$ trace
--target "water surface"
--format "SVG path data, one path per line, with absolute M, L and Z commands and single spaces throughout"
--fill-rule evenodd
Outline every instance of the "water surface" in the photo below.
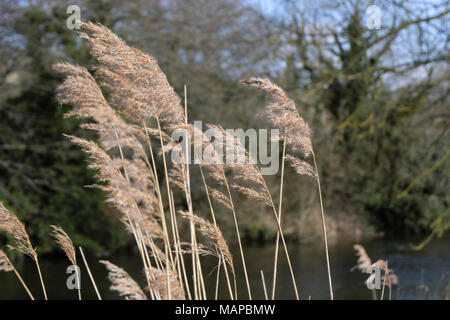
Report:
M 420 240 L 400 240 L 396 241 L 379 239 L 362 243 L 373 261 L 386 258 L 389 262 L 389 267 L 394 269 L 401 283 L 393 289 L 393 299 L 439 299 L 450 298 L 450 238 L 434 240 L 421 251 L 413 251 L 409 245 Z M 288 244 L 301 299 L 329 299 L 329 294 L 327 273 L 323 248 L 314 244 Z M 372 292 L 365 286 L 364 281 L 368 276 L 357 271 L 349 272 L 356 263 L 356 257 L 351 243 L 344 243 L 330 247 L 333 284 L 335 299 L 372 299 Z M 253 297 L 257 299 L 264 299 L 260 270 L 264 272 L 268 290 L 271 292 L 274 246 L 245 246 L 245 252 Z M 73 299 L 77 297 L 76 291 L 67 290 L 66 283 L 67 278 L 66 269 L 69 264 L 62 254 L 60 259 L 42 259 L 41 265 L 49 299 Z M 280 259 L 276 295 L 280 299 L 295 299 L 291 278 L 282 247 L 280 245 Z M 27 295 L 12 272 L 0 272 L 0 299 L 27 299 Z M 139 256 L 122 253 L 107 257 L 111 262 L 123 268 L 144 287 L 144 281 Z M 99 258 L 90 255 L 89 263 L 103 299 L 116 299 L 120 298 L 116 293 L 109 290 L 110 285 L 105 267 L 98 262 Z M 42 297 L 39 279 L 32 262 L 27 258 L 22 262 L 17 262 L 17 267 L 37 299 Z M 216 261 L 212 258 L 207 258 L 203 264 L 208 294 L 214 299 L 216 275 Z M 246 288 L 238 251 L 232 250 L 238 275 L 238 294 L 240 298 L 247 298 Z M 97 299 L 84 265 L 82 271 L 82 294 L 85 299 Z M 228 298 L 223 275 L 222 275 L 219 298 Z M 186 264 L 190 260 L 186 255 Z M 378 297 L 382 294 L 378 290 Z

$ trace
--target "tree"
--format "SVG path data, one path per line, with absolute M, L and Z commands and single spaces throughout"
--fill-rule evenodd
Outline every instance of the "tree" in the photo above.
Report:
M 324 142 L 322 152 L 332 155 L 324 166 L 330 168 L 325 178 L 325 184 L 332 185 L 333 198 L 342 203 L 348 198 L 353 204 L 353 211 L 368 212 L 380 229 L 392 233 L 415 233 L 430 229 L 431 224 L 448 206 L 447 183 L 438 177 L 445 172 L 446 162 L 406 194 L 400 196 L 416 175 L 430 167 L 445 155 L 448 149 L 448 115 L 444 107 L 448 99 L 448 75 L 438 70 L 448 69 L 448 37 L 444 29 L 446 19 L 450 11 L 447 2 L 389 2 L 380 7 L 382 28 L 371 30 L 365 25 L 367 5 L 359 1 L 319 1 L 314 6 L 286 0 L 285 5 L 290 18 L 280 22 L 287 40 L 281 52 L 286 58 L 284 77 L 285 84 L 292 90 L 298 90 L 299 98 L 307 109 L 314 109 L 315 121 L 332 122 L 331 131 L 319 132 L 316 136 Z M 326 142 L 330 135 L 335 138 Z

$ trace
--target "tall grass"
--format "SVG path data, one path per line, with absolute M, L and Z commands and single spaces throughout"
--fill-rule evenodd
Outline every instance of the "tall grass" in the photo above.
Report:
M 187 158 L 179 144 L 171 139 L 173 131 L 183 129 L 191 139 L 184 142 L 194 144 L 193 136 L 197 134 L 205 138 L 197 145 L 185 145 L 196 150 L 214 150 L 202 132 L 187 121 L 187 91 L 185 86 L 184 106 L 153 57 L 127 45 L 124 41 L 104 26 L 92 23 L 82 23 L 81 37 L 85 39 L 98 62 L 95 79 L 86 68 L 68 63 L 55 64 L 54 69 L 65 75 L 65 79 L 58 89 L 58 102 L 74 106 L 67 116 L 91 120 L 81 126 L 96 133 L 98 138 L 97 142 L 73 136 L 67 137 L 88 154 L 90 167 L 95 170 L 99 183 L 93 187 L 106 191 L 108 203 L 120 213 L 120 221 L 135 241 L 139 254 L 136 264 L 141 262 L 147 286 L 143 289 L 122 269 L 108 261 L 99 261 L 107 267 L 112 285 L 111 289 L 128 299 L 206 299 L 212 295 L 205 286 L 205 271 L 202 266 L 203 256 L 210 255 L 217 259 L 217 278 L 214 296 L 217 300 L 220 277 L 224 275 L 230 299 L 253 298 L 238 218 L 238 206 L 233 197 L 236 192 L 267 205 L 272 212 L 277 231 L 272 288 L 269 296 L 263 272 L 261 274 L 265 297 L 275 299 L 280 239 L 287 260 L 292 281 L 293 295 L 300 300 L 300 294 L 282 226 L 283 179 L 285 161 L 295 168 L 297 173 L 315 178 L 319 191 L 331 300 L 333 295 L 326 229 L 318 169 L 311 142 L 311 135 L 308 125 L 298 113 L 294 103 L 281 89 L 266 79 L 252 78 L 242 82 L 265 92 L 273 101 L 265 108 L 264 117 L 273 125 L 281 130 L 280 142 L 283 142 L 283 162 L 278 207 L 273 200 L 273 195 L 257 165 L 251 163 L 246 148 L 220 126 L 209 125 L 223 134 L 223 149 L 237 148 L 238 153 L 245 155 L 246 162 L 242 164 L 223 164 L 216 153 L 212 152 L 213 162 L 197 163 L 211 214 L 211 221 L 199 216 L 191 194 L 191 169 L 188 162 L 176 163 L 168 156 L 169 152 L 178 152 L 181 158 Z M 217 203 L 229 209 L 233 218 L 247 292 L 243 293 L 237 291 L 235 260 L 221 231 L 215 213 Z M 24 227 L 16 217 L 1 206 L 0 227 L 12 236 L 16 249 L 30 256 L 36 262 L 45 296 L 45 287 L 40 271 L 36 252 L 32 247 Z M 70 238 L 61 228 L 53 226 L 53 236 L 72 264 L 77 265 L 75 249 Z M 6 255 L 0 250 L 0 270 L 7 271 L 15 270 Z M 185 206 L 176 208 L 174 198 L 174 187 L 183 190 Z M 99 299 L 101 295 L 96 285 L 81 247 L 80 252 Z M 164 176 L 158 177 L 157 158 L 162 159 Z M 189 226 L 189 234 L 179 234 L 184 220 Z M 305 161 L 310 155 L 313 159 L 314 168 Z M 186 259 L 190 259 L 192 268 L 187 269 Z M 108 91 L 108 100 L 103 94 L 102 87 Z M 31 293 L 15 271 L 31 298 Z M 165 184 L 163 189 L 159 182 L 163 179 Z

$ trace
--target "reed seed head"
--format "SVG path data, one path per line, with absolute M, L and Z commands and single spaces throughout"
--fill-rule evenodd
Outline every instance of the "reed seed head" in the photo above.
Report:
M 74 265 L 77 265 L 76 260 L 76 252 L 74 247 L 72 241 L 66 232 L 61 228 L 54 225 L 51 225 L 52 231 L 51 235 L 55 240 L 58 245 L 65 253 L 70 262 Z
M 14 269 L 8 257 L 4 251 L 2 250 L 0 250 L 0 271 L 8 272 L 13 270 Z
M 124 296 L 126 300 L 147 300 L 147 297 L 135 280 L 132 279 L 126 271 L 119 267 L 106 260 L 98 261 L 106 266 L 109 272 L 108 277 L 112 284 L 111 285 L 110 289 L 118 292 L 120 296 Z
M 32 246 L 24 225 L 17 217 L 16 215 L 7 210 L 4 206 L 2 202 L 0 202 L 0 230 L 4 231 L 11 236 L 13 240 L 13 244 L 10 248 L 16 249 L 24 254 L 28 255 L 30 257 L 35 261 L 37 261 L 37 253 Z

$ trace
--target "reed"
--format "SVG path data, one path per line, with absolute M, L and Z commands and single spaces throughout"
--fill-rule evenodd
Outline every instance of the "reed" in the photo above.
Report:
M 7 272 L 13 271 L 26 291 L 31 300 L 35 300 L 35 299 L 28 287 L 21 276 L 8 257 L 4 251 L 0 250 L 0 271 Z
M 358 257 L 357 264 L 349 270 L 352 271 L 356 269 L 363 273 L 367 273 L 367 270 L 372 267 L 377 267 L 381 269 L 384 273 L 381 279 L 383 281 L 383 285 L 380 299 L 383 300 L 384 298 L 384 293 L 386 285 L 388 286 L 389 290 L 389 300 L 393 299 L 392 298 L 392 285 L 398 285 L 399 281 L 398 276 L 394 272 L 394 270 L 388 267 L 388 261 L 380 259 L 373 263 L 371 259 L 363 246 L 359 244 L 355 244 L 353 247 L 356 252 L 356 256 Z M 365 283 L 372 283 L 375 278 L 375 274 L 371 274 L 368 279 L 366 279 Z M 373 289 L 373 299 L 376 300 L 377 298 L 376 289 Z
M 261 114 L 268 122 L 280 130 L 280 136 L 284 140 L 284 144 L 288 146 L 292 154 L 287 157 L 288 162 L 299 175 L 307 175 L 313 177 L 317 182 L 321 212 L 322 224 L 324 240 L 326 261 L 330 294 L 330 299 L 334 300 L 328 245 L 325 216 L 322 195 L 319 172 L 311 140 L 311 131 L 306 121 L 300 115 L 293 100 L 278 86 L 274 84 L 267 78 L 251 78 L 240 81 L 245 85 L 250 86 L 265 93 L 267 97 L 271 100 L 264 110 Z M 276 270 L 278 247 L 278 233 L 277 238 L 275 256 L 274 280 L 272 293 L 275 293 L 276 279 Z M 310 156 L 312 156 L 314 168 L 304 160 L 300 159 L 294 154 L 298 154 L 306 159 Z
M 126 300 L 147 300 L 147 296 L 145 294 L 136 282 L 129 275 L 126 271 L 110 262 L 105 260 L 101 260 L 100 263 L 104 264 L 107 269 L 108 269 L 109 273 L 108 277 L 112 284 L 110 289 L 118 292 L 120 296 L 124 296 Z
M 36 251 L 32 245 L 28 234 L 23 223 L 18 219 L 16 215 L 10 212 L 4 207 L 3 203 L 0 202 L 0 229 L 10 235 L 13 240 L 13 244 L 9 247 L 18 251 L 30 257 L 35 263 L 37 269 L 41 284 L 45 300 L 48 300 L 46 290 L 41 271 L 38 259 L 38 255 Z
M 76 255 L 76 251 L 73 244 L 71 239 L 67 233 L 61 228 L 53 225 L 51 225 L 52 231 L 51 235 L 55 240 L 58 245 L 65 253 L 67 257 L 72 264 L 74 266 L 78 267 L 77 262 Z M 78 294 L 79 300 L 82 300 L 81 293 L 81 286 L 80 282 L 81 276 L 78 272 L 78 270 L 76 267 L 76 273 L 78 288 Z
M 174 142 L 169 137 L 174 130 L 182 128 L 193 134 L 196 129 L 187 122 L 187 94 L 185 89 L 185 107 L 181 107 L 181 102 L 154 58 L 128 45 L 104 26 L 91 23 L 83 23 L 81 36 L 86 39 L 99 64 L 96 68 L 98 75 L 105 79 L 101 84 L 109 89 L 114 110 L 105 99 L 98 84 L 85 68 L 60 63 L 54 67 L 68 76 L 60 87 L 58 96 L 61 103 L 71 103 L 74 107 L 68 116 L 93 119 L 93 123 L 83 125 L 87 129 L 93 130 L 99 134 L 100 144 L 70 136 L 71 141 L 82 147 L 91 157 L 91 167 L 98 171 L 98 178 L 108 185 L 97 186 L 109 193 L 108 201 L 125 214 L 122 220 L 135 237 L 141 253 L 144 268 L 149 271 L 153 255 L 156 268 L 151 277 L 162 272 L 166 275 L 165 294 L 158 293 L 157 286 L 150 286 L 157 296 L 171 298 L 173 272 L 177 275 L 178 287 L 189 289 L 181 249 L 176 210 L 173 204 L 171 185 L 177 186 L 185 192 L 188 214 L 184 216 L 189 219 L 193 294 L 193 299 L 205 299 L 206 295 L 196 230 L 197 226 L 201 232 L 209 231 L 217 251 L 219 262 L 223 264 L 231 297 L 237 299 L 236 277 L 233 297 L 226 265 L 234 272 L 231 257 L 223 239 L 213 238 L 219 234 L 210 197 L 232 210 L 249 298 L 252 297 L 235 205 L 231 193 L 232 189 L 264 201 L 273 208 L 282 240 L 288 259 L 297 299 L 298 295 L 295 279 L 275 206 L 263 177 L 256 166 L 228 167 L 217 164 L 200 164 L 203 182 L 212 213 L 213 225 L 196 217 L 191 195 L 189 165 L 171 163 L 171 170 L 165 154 L 173 149 Z M 159 142 L 164 168 L 173 244 L 170 239 L 166 216 L 163 210 L 163 198 L 159 187 L 151 137 Z M 226 194 L 208 186 L 203 169 L 207 169 L 205 174 L 226 188 Z M 257 191 L 243 185 L 238 181 L 250 175 L 262 190 Z M 102 149 L 108 150 L 119 149 L 120 158 L 113 158 Z M 141 232 L 151 240 L 151 246 L 141 243 Z M 232 182 L 224 172 L 229 169 L 233 172 Z M 164 246 L 161 250 L 154 243 L 163 240 Z M 123 151 L 125 147 L 131 150 L 131 155 L 125 156 Z M 150 157 L 146 154 L 145 143 L 150 151 Z M 184 286 L 180 283 L 184 274 Z M 172 255 L 172 247 L 177 248 Z M 150 125 L 156 122 L 156 128 Z M 147 281 L 153 283 L 147 275 Z M 148 246 L 150 254 L 146 253 Z
M 265 299 L 275 298 L 279 245 L 281 241 L 286 256 L 296 299 L 300 297 L 282 226 L 283 183 L 285 162 L 292 166 L 298 174 L 312 176 L 318 183 L 331 298 L 333 297 L 324 212 L 317 165 L 312 146 L 310 128 L 296 110 L 295 105 L 282 90 L 266 79 L 252 78 L 241 82 L 266 92 L 274 101 L 266 107 L 265 114 L 270 123 L 280 128 L 284 142 L 282 172 L 280 184 L 279 205 L 275 206 L 272 194 L 259 167 L 251 162 L 245 147 L 219 125 L 208 125 L 223 134 L 221 150 L 237 152 L 245 158 L 245 163 L 223 164 L 203 132 L 188 122 L 187 87 L 184 92 L 184 106 L 153 57 L 129 46 L 125 41 L 100 24 L 82 23 L 80 35 L 85 39 L 97 61 L 93 74 L 84 67 L 63 62 L 55 65 L 54 69 L 66 76 L 57 90 L 57 98 L 61 104 L 69 104 L 73 107 L 66 116 L 84 120 L 81 127 L 96 134 L 98 140 L 92 141 L 68 135 L 68 139 L 87 154 L 90 168 L 94 170 L 98 184 L 90 186 L 105 191 L 107 203 L 115 209 L 123 226 L 135 240 L 146 283 L 145 291 L 124 270 L 108 261 L 100 261 L 108 270 L 112 289 L 127 299 L 196 299 L 201 300 L 213 295 L 217 300 L 221 273 L 225 275 L 228 292 L 231 299 L 238 299 L 236 272 L 230 249 L 217 221 L 214 206 L 218 203 L 231 211 L 249 300 L 253 298 L 238 218 L 238 205 L 233 198 L 235 192 L 264 203 L 274 214 L 277 232 L 272 289 L 269 295 L 262 270 L 261 275 Z M 188 161 L 177 163 L 167 156 L 169 152 L 179 152 L 180 158 L 187 160 L 187 156 L 178 142 L 171 139 L 175 130 L 185 130 L 185 149 L 209 150 L 214 161 L 198 163 L 205 193 L 211 213 L 211 220 L 199 216 L 191 194 L 191 168 Z M 0 203 L 0 228 L 12 236 L 14 248 L 31 257 L 36 263 L 45 297 L 47 298 L 36 251 L 32 246 L 23 224 Z M 73 265 L 77 265 L 76 251 L 68 234 L 60 227 L 52 226 L 52 236 Z M 216 285 L 214 294 L 207 292 L 201 257 L 207 254 L 217 257 Z M 32 299 L 32 295 L 6 255 L 0 250 L 0 271 L 14 271 Z M 80 253 L 98 298 L 102 299 L 81 246 Z M 183 208 L 177 208 L 173 191 L 176 186 L 184 193 Z M 185 235 L 180 233 L 181 220 L 188 222 L 189 230 Z M 164 174 L 158 176 L 157 160 L 162 160 Z M 202 136 L 200 144 L 196 145 L 192 136 Z M 185 259 L 191 259 L 191 271 L 186 268 Z M 313 157 L 314 167 L 306 161 L 309 156 Z M 108 100 L 103 93 L 102 88 L 108 89 Z M 163 178 L 164 186 L 159 184 Z

